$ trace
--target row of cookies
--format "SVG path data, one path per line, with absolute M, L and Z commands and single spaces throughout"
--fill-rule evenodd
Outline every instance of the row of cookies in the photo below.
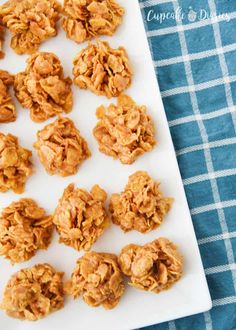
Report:
M 123 274 L 129 278 L 129 284 L 135 288 L 156 293 L 167 289 L 180 279 L 182 275 L 183 262 L 182 257 L 174 244 L 166 238 L 159 238 L 143 246 L 132 244 L 125 246 L 122 250 L 119 257 L 113 254 L 105 253 L 89 252 L 77 260 L 76 266 L 69 281 L 63 285 L 62 278 L 64 273 L 58 272 L 48 264 L 38 264 L 30 268 L 26 268 L 19 271 L 12 276 L 8 282 L 4 291 L 3 300 L 0 306 L 11 317 L 33 321 L 40 319 L 64 307 L 64 294 L 69 294 L 75 299 L 82 295 L 84 301 L 89 305 L 93 307 L 103 306 L 106 309 L 113 309 L 119 302 L 125 291 L 125 287 Z
M 136 105 L 134 101 L 129 97 L 125 95 L 121 95 L 118 99 L 118 105 L 111 104 L 107 109 L 103 106 L 98 108 L 97 115 L 99 120 L 93 131 L 94 136 L 98 142 L 99 150 L 103 153 L 121 161 L 124 164 L 132 164 L 140 155 L 152 150 L 155 144 L 155 134 L 153 122 L 146 112 L 146 107 Z M 67 176 L 76 174 L 81 163 L 92 155 L 91 154 L 87 143 L 71 119 L 63 117 L 59 117 L 56 121 L 47 125 L 37 133 L 37 140 L 34 144 L 41 162 L 45 168 L 48 174 L 53 175 Z M 17 138 L 13 135 L 0 133 L 0 191 L 5 192 L 11 189 L 16 193 L 22 193 L 27 179 L 32 173 L 33 166 L 31 161 L 32 151 L 21 147 Z
M 107 198 L 106 192 L 97 185 L 93 186 L 90 192 L 80 188 L 76 188 L 74 184 L 70 184 L 64 191 L 52 216 L 46 214 L 44 209 L 38 206 L 34 200 L 27 198 L 14 202 L 2 210 L 0 217 L 0 255 L 4 256 L 13 263 L 23 262 L 32 258 L 38 249 L 47 249 L 51 241 L 53 226 L 55 224 L 59 237 L 59 242 L 71 247 L 79 251 L 83 249 L 88 252 L 92 246 L 103 233 L 110 223 L 109 215 L 105 207 L 105 202 Z M 154 181 L 146 172 L 139 171 L 131 175 L 123 192 L 114 194 L 110 197 L 109 207 L 112 223 L 119 225 L 124 232 L 135 230 L 141 233 L 147 233 L 155 229 L 163 222 L 164 218 L 169 211 L 173 202 L 173 198 L 164 197 L 159 188 L 160 184 Z
M 0 123 L 4 123 L 11 122 L 16 120 L 16 110 L 8 92 L 10 85 L 13 84 L 16 97 L 23 107 L 30 110 L 30 116 L 33 121 L 38 122 L 42 122 L 54 116 L 64 113 L 68 113 L 72 110 L 73 104 L 73 97 L 71 87 L 72 81 L 69 77 L 65 77 L 63 68 L 59 59 L 55 54 L 46 52 L 37 52 L 30 57 L 27 61 L 27 66 L 24 72 L 20 72 L 13 77 L 5 71 L 0 70 Z M 74 67 L 73 71 L 74 77 L 74 83 L 82 89 L 88 89 L 97 94 L 109 97 L 121 95 L 131 84 L 132 76 L 132 72 L 126 52 L 122 47 L 115 49 L 111 48 L 108 43 L 97 40 L 97 44 L 91 44 L 79 52 L 74 61 Z
M 55 0 L 9 0 L 0 7 L 0 39 L 2 44 L 4 31 L 3 26 L 7 28 L 12 35 L 11 42 L 12 49 L 18 54 L 31 54 L 37 51 L 41 43 L 48 39 L 57 35 L 57 22 L 62 16 L 62 27 L 65 31 L 68 38 L 78 43 L 88 40 L 98 36 L 105 35 L 112 36 L 122 21 L 124 10 L 115 0 L 64 0 L 64 4 L 62 7 L 59 2 Z M 0 48 L 0 54 L 3 55 L 1 43 Z

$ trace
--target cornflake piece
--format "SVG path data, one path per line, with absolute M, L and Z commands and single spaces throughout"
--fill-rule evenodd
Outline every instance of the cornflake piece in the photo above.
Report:
M 120 226 L 125 232 L 136 230 L 142 233 L 147 233 L 157 228 L 162 222 L 165 216 L 172 206 L 173 200 L 172 198 L 165 198 L 160 191 L 159 188 L 160 183 L 155 182 L 146 172 L 138 171 L 129 177 L 128 183 L 122 193 L 118 194 L 113 194 L 110 201 L 110 211 L 112 215 L 112 222 Z
M 11 46 L 17 54 L 31 54 L 38 50 L 41 43 L 51 37 L 53 37 L 57 34 L 56 27 L 56 23 L 59 18 L 60 4 L 54 0 L 10 0 L 0 7 L 0 17 L 4 25 L 8 28 L 12 35 Z
M 41 130 L 37 132 L 38 140 L 34 145 L 35 148 L 38 152 L 39 157 L 47 172 L 51 175 L 57 174 L 63 176 L 67 176 L 75 174 L 78 170 L 79 165 L 91 155 L 87 143 L 81 136 L 79 130 L 75 126 L 72 120 L 68 118 L 63 118 L 61 117 L 54 122 L 46 126 Z
M 3 51 L 3 47 L 4 35 L 4 27 L 2 25 L 1 18 L 0 20 L 0 59 L 2 59 L 5 55 Z
M 97 185 L 93 187 L 90 193 L 83 189 L 75 189 L 74 185 L 70 184 L 64 191 L 62 198 L 61 198 L 54 214 L 53 221 L 60 236 L 59 242 L 67 245 L 79 250 L 83 249 L 87 252 L 91 247 L 102 234 L 109 224 L 109 219 L 104 206 L 105 201 L 107 196 L 105 191 L 103 190 Z
M 28 150 L 23 148 L 19 145 L 17 137 L 11 134 L 5 135 L 2 133 L 0 133 L 0 192 L 5 192 L 11 189 L 16 193 L 24 193 L 25 184 L 27 179 L 32 173 L 32 164 L 29 158 L 32 156 L 32 152 Z
M 31 199 L 25 198 L 11 204 L 8 207 L 4 208 L 0 216 L 0 255 L 3 255 L 13 263 L 23 262 L 33 257 L 38 249 L 47 249 L 48 245 L 50 244 L 53 226 L 52 221 L 52 217 L 45 214 L 45 210 L 39 207 L 35 201 Z
M 30 268 L 26 268 L 19 271 L 12 276 L 8 282 L 4 292 L 3 300 L 0 306 L 6 313 L 8 316 L 24 320 L 35 321 L 44 318 L 49 314 L 58 310 L 64 307 L 64 296 L 62 280 L 64 273 L 56 271 L 53 267 L 48 264 L 38 264 Z
M 125 289 L 121 273 L 117 261 L 117 257 L 113 254 L 103 253 L 89 252 L 77 261 L 77 264 L 71 277 L 71 281 L 66 284 L 66 289 L 75 299 L 82 295 L 85 302 L 92 307 L 97 307 L 101 305 L 106 309 L 112 309 L 119 303 L 120 299 L 123 294 Z
M 0 71 L 0 123 L 5 123 L 12 122 L 16 120 L 16 110 L 11 98 L 11 97 L 8 91 L 10 85 L 13 85 L 14 79 L 7 71 L 1 70 Z
M 58 57 L 54 53 L 41 52 L 37 52 L 27 60 L 27 66 L 25 72 L 18 73 L 15 77 L 14 87 L 16 96 L 23 107 L 30 109 L 30 115 L 32 120 L 36 122 L 43 122 L 49 118 L 64 112 L 69 113 L 72 109 L 72 93 L 71 86 L 72 82 L 70 78 L 64 78 L 63 68 Z
M 120 47 L 117 49 L 112 49 L 107 42 L 103 42 L 98 40 L 96 45 L 94 44 L 90 44 L 78 54 L 74 60 L 74 66 L 73 70 L 74 78 L 74 83 L 83 89 L 88 89 L 98 95 L 102 95 L 110 98 L 114 96 L 119 96 L 123 91 L 129 87 L 131 83 L 132 73 L 128 57 L 124 48 Z
M 157 293 L 170 287 L 181 278 L 183 269 L 183 259 L 176 247 L 172 242 L 165 238 L 160 238 L 143 246 L 131 244 L 123 248 L 119 257 L 119 264 L 123 273 L 131 278 L 129 284 L 136 288 Z
M 117 28 L 121 23 L 124 13 L 124 9 L 114 0 L 84 0 L 80 1 L 76 0 L 64 0 L 64 12 L 67 17 L 63 19 L 62 26 L 66 33 L 67 37 L 79 43 L 97 36 L 104 35 L 112 36 L 115 32 Z
M 151 151 L 156 143 L 155 138 L 155 132 L 154 125 L 150 116 L 146 114 L 146 106 L 138 106 L 128 95 L 122 95 L 118 97 L 117 105 L 112 104 L 106 109 L 103 105 L 97 109 L 97 117 L 100 119 L 93 131 L 95 137 L 99 144 L 99 150 L 104 153 L 116 159 L 119 159 L 124 164 L 131 164 L 141 155 L 148 151 Z

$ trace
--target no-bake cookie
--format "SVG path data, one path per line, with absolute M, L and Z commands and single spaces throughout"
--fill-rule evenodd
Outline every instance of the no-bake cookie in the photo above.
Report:
M 71 175 L 76 174 L 81 163 L 88 158 L 91 154 L 88 147 L 87 143 L 83 137 L 81 137 L 79 130 L 75 126 L 72 120 L 68 118 L 61 117 L 54 122 L 46 126 L 41 130 L 37 134 L 38 139 L 34 146 L 38 153 L 41 162 L 44 166 L 47 172 L 51 175 L 57 174 L 61 176 L 67 176 Z
M 116 49 L 111 48 L 108 43 L 98 40 L 96 44 L 89 44 L 85 49 L 81 50 L 74 60 L 74 66 L 73 70 L 74 78 L 74 83 L 82 89 L 88 89 L 98 95 L 102 95 L 110 98 L 115 96 L 119 96 L 122 92 L 130 86 L 132 79 L 132 71 L 127 54 L 124 48 L 120 47 Z
M 60 237 L 58 241 L 79 250 L 83 249 L 87 252 L 91 247 L 102 234 L 109 224 L 109 219 L 106 211 L 104 205 L 107 196 L 105 191 L 96 185 L 92 188 L 90 193 L 83 189 L 75 188 L 74 184 L 70 184 L 64 191 L 63 195 L 60 200 L 54 214 L 53 220 Z
M 64 294 L 62 281 L 63 273 L 56 271 L 53 267 L 48 264 L 38 264 L 30 268 L 23 269 L 12 275 L 12 276 L 6 286 L 4 293 L 3 300 L 0 306 L 9 316 L 23 320 L 35 321 L 45 317 L 49 314 L 58 310 L 64 307 Z
M 129 179 L 124 191 L 119 194 L 113 194 L 110 201 L 110 210 L 113 223 L 118 225 L 126 232 L 133 230 L 136 230 L 142 233 L 147 233 L 157 228 L 162 222 L 165 216 L 170 209 L 173 202 L 173 198 L 167 198 L 163 196 L 159 189 L 160 184 L 156 182 L 149 176 L 147 172 L 139 171 L 129 177 Z
M 55 54 L 46 52 L 37 52 L 30 57 L 27 61 L 27 66 L 25 71 L 17 74 L 15 78 L 14 86 L 16 97 L 23 107 L 29 109 L 31 119 L 36 122 L 42 122 L 53 116 L 61 114 L 62 112 L 69 113 L 72 109 L 72 102 L 73 104 L 71 86 L 72 82 L 70 78 L 64 78 L 63 68 L 59 59 Z
M 3 255 L 13 263 L 23 262 L 33 257 L 38 249 L 46 249 L 50 243 L 51 239 L 53 226 L 52 221 L 52 217 L 47 215 L 44 209 L 39 207 L 35 201 L 28 198 L 24 198 L 12 203 L 7 207 L 2 210 L 0 217 L 0 255 Z
M 57 34 L 56 27 L 56 23 L 59 18 L 60 4 L 55 0 L 9 0 L 0 7 L 0 18 L 4 26 L 8 28 L 12 35 L 11 42 L 11 46 L 17 54 L 31 54 L 38 50 L 41 43 L 49 38 L 54 36 Z
M 16 109 L 11 97 L 9 93 L 9 88 L 12 84 L 13 86 L 14 79 L 15 78 L 6 71 L 2 70 L 0 70 L 0 123 L 4 123 L 13 122 L 16 120 Z
M 160 238 L 143 246 L 131 244 L 123 248 L 119 257 L 119 264 L 123 273 L 131 278 L 129 284 L 136 288 L 157 293 L 170 287 L 181 278 L 183 269 L 183 259 L 176 247 L 172 242 L 165 238 Z
M 111 156 L 115 159 L 119 159 L 124 164 L 132 164 L 138 157 L 146 152 L 151 151 L 156 144 L 154 124 L 151 118 L 146 111 L 146 107 L 137 105 L 129 96 L 125 95 L 118 96 L 117 105 L 112 104 L 107 107 L 102 106 L 97 109 L 97 116 L 99 121 L 93 131 L 93 133 L 99 145 L 99 150 L 109 156 Z
M 75 299 L 82 295 L 85 302 L 92 307 L 97 307 L 101 305 L 106 309 L 112 309 L 119 303 L 120 299 L 123 294 L 125 289 L 121 272 L 118 265 L 116 256 L 112 254 L 104 253 L 88 252 L 83 257 L 78 260 L 75 268 L 71 277 L 71 281 L 67 283 L 66 288 L 67 292 L 71 294 Z
M 2 22 L 0 17 L 0 59 L 2 59 L 5 55 L 3 49 L 4 33 L 4 27 L 2 26 Z
M 5 192 L 11 189 L 16 193 L 24 193 L 25 184 L 27 179 L 32 173 L 32 164 L 30 159 L 32 155 L 32 152 L 20 146 L 18 142 L 18 138 L 11 134 L 4 135 L 4 134 L 0 132 L 0 192 Z
M 78 43 L 85 41 L 97 36 L 104 35 L 112 36 L 118 27 L 121 23 L 124 13 L 124 9 L 114 0 L 65 0 L 63 9 L 66 16 L 62 21 L 62 26 L 66 33 L 67 37 L 73 40 Z

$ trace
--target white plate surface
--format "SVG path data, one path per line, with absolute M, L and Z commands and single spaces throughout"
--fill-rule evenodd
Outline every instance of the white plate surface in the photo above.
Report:
M 183 278 L 169 290 L 158 294 L 144 292 L 128 287 L 120 303 L 114 310 L 106 311 L 102 308 L 92 308 L 86 305 L 81 298 L 76 301 L 67 298 L 64 309 L 52 314 L 44 319 L 33 323 L 13 319 L 0 312 L 0 328 L 10 330 L 62 330 L 66 329 L 75 330 L 88 330 L 92 329 L 101 330 L 118 330 L 133 329 L 174 319 L 205 311 L 211 309 L 211 302 L 188 207 L 162 102 L 154 71 L 140 11 L 137 0 L 118 0 L 126 9 L 124 22 L 114 37 L 102 39 L 108 40 L 113 47 L 123 46 L 127 49 L 134 71 L 134 77 L 132 85 L 127 92 L 140 104 L 146 104 L 156 124 L 158 144 L 153 151 L 142 156 L 132 165 L 123 165 L 98 151 L 98 146 L 92 135 L 92 130 L 96 123 L 95 109 L 102 104 L 108 104 L 112 102 L 105 98 L 96 96 L 88 91 L 83 91 L 73 86 L 74 98 L 74 109 L 68 116 L 73 119 L 82 134 L 87 140 L 93 157 L 83 163 L 77 175 L 66 178 L 47 175 L 33 150 L 33 160 L 35 168 L 35 174 L 28 180 L 25 193 L 20 196 L 10 192 L 1 195 L 1 207 L 6 207 L 10 202 L 15 201 L 22 197 L 32 197 L 49 212 L 53 212 L 59 198 L 68 184 L 74 182 L 80 187 L 90 189 L 95 182 L 100 185 L 110 194 L 122 191 L 127 181 L 129 175 L 138 170 L 146 170 L 152 177 L 161 182 L 161 188 L 166 196 L 173 196 L 175 200 L 174 206 L 160 228 L 146 235 L 135 232 L 124 234 L 119 227 L 112 225 L 97 242 L 93 247 L 95 251 L 118 253 L 124 245 L 131 243 L 143 244 L 149 242 L 158 237 L 163 236 L 173 240 L 179 247 L 185 259 Z M 54 232 L 54 240 L 47 251 L 41 251 L 29 261 L 22 264 L 12 266 L 8 261 L 1 257 L 0 262 L 0 300 L 5 285 L 11 275 L 22 268 L 45 262 L 49 263 L 58 269 L 65 272 L 65 279 L 68 279 L 75 265 L 77 258 L 83 254 L 57 242 L 58 236 Z M 0 125 L 0 130 L 5 133 L 13 133 L 19 137 L 21 145 L 32 150 L 32 145 L 36 138 L 36 132 L 46 124 L 36 124 L 30 120 L 28 110 L 23 110 L 15 99 L 17 106 L 18 117 L 15 123 Z M 73 59 L 79 50 L 87 44 L 78 45 L 66 38 L 64 32 L 60 30 L 58 36 L 49 40 L 42 45 L 41 50 L 54 52 L 61 60 L 65 70 L 65 74 L 71 76 Z M 9 47 L 9 35 L 5 41 L 6 58 L 0 62 L 0 68 L 15 73 L 24 70 L 27 56 L 17 56 Z M 47 123 L 55 120 L 51 119 Z

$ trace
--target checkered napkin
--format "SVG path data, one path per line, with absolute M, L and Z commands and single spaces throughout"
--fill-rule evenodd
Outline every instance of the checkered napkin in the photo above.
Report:
M 236 0 L 139 0 L 145 24 L 152 55 L 173 140 L 198 242 L 213 303 L 213 309 L 209 312 L 151 327 L 147 329 L 163 330 L 167 329 L 194 330 L 231 330 L 236 329 L 236 177 Z

